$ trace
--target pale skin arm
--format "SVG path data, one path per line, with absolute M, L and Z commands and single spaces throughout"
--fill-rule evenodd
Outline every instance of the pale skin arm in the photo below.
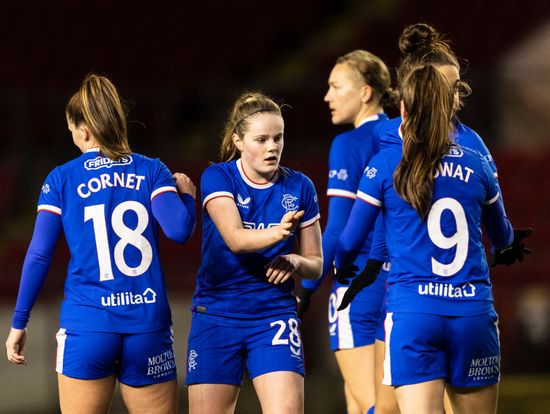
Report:
M 282 283 L 289 279 L 293 274 L 298 273 L 302 278 L 311 279 L 317 279 L 321 276 L 323 260 L 321 243 L 322 237 L 319 221 L 316 221 L 313 225 L 300 229 L 299 240 L 299 254 L 293 253 L 279 256 L 266 266 L 267 270 L 266 274 L 268 281 L 274 284 Z
M 251 253 L 273 245 L 288 238 L 292 233 L 298 224 L 300 219 L 304 215 L 304 211 L 294 212 L 289 212 L 284 215 L 279 225 L 264 229 L 247 229 L 243 227 L 242 221 L 237 207 L 234 200 L 228 197 L 221 197 L 210 200 L 206 205 L 206 209 L 211 218 L 223 239 L 231 251 L 236 254 Z
M 27 337 L 27 329 L 21 329 L 11 328 L 10 333 L 6 341 L 6 345 L 7 357 L 9 361 L 14 364 L 20 365 L 28 363 L 24 355 L 25 345 Z

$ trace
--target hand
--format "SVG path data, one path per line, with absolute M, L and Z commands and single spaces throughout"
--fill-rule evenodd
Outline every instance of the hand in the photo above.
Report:
M 304 315 L 306 312 L 308 310 L 312 295 L 314 294 L 315 290 L 302 287 L 297 296 L 298 301 L 298 305 L 297 314 L 298 318 L 303 319 Z
M 265 266 L 267 270 L 266 275 L 270 283 L 277 284 L 282 283 L 289 279 L 292 275 L 298 271 L 300 265 L 298 256 L 294 254 L 288 254 L 279 256 Z
M 352 281 L 349 287 L 345 293 L 341 303 L 337 310 L 340 311 L 344 309 L 351 303 L 355 296 L 361 292 L 364 288 L 372 284 L 376 279 L 381 268 L 384 262 L 372 259 L 368 259 L 367 263 L 365 267 L 361 273 Z
M 24 350 L 27 337 L 27 329 L 20 329 L 12 328 L 6 342 L 7 358 L 9 362 L 19 365 L 28 363 L 24 355 Z
M 196 187 L 190 178 L 186 174 L 182 173 L 174 173 L 173 176 L 177 189 L 180 194 L 184 194 L 185 193 L 190 195 L 194 198 L 196 198 Z
M 349 284 L 351 279 L 355 277 L 358 270 L 358 267 L 354 265 L 349 266 L 341 269 L 337 269 L 335 266 L 333 267 L 334 271 L 334 276 L 340 284 L 347 285 Z
M 517 262 L 522 262 L 525 255 L 531 254 L 533 251 L 525 246 L 523 240 L 534 232 L 530 227 L 526 229 L 514 229 L 514 239 L 511 246 L 498 250 L 494 251 L 490 264 L 491 268 L 500 264 L 508 266 Z
M 300 211 L 290 211 L 285 214 L 281 220 L 281 222 L 278 227 L 280 236 L 282 240 L 284 240 L 293 235 L 294 231 L 298 225 L 299 221 L 303 216 L 305 214 L 304 209 Z

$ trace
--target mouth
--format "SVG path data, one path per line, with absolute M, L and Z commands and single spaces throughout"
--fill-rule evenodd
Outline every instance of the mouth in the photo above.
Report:
M 279 159 L 275 156 L 271 156 L 266 158 L 263 160 L 269 163 L 276 163 L 278 160 Z

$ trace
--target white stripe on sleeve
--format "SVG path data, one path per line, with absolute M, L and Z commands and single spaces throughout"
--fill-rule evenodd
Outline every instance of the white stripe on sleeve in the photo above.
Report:
M 361 199 L 361 200 L 378 207 L 382 207 L 382 202 L 379 200 L 361 191 L 358 191 L 357 194 L 357 198 Z

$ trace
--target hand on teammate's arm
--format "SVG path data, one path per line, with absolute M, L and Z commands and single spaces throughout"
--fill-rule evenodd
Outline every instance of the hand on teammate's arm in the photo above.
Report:
M 177 172 L 173 174 L 173 176 L 175 183 L 177 189 L 180 194 L 187 194 L 191 195 L 195 200 L 196 196 L 196 187 L 190 178 L 186 174 Z

